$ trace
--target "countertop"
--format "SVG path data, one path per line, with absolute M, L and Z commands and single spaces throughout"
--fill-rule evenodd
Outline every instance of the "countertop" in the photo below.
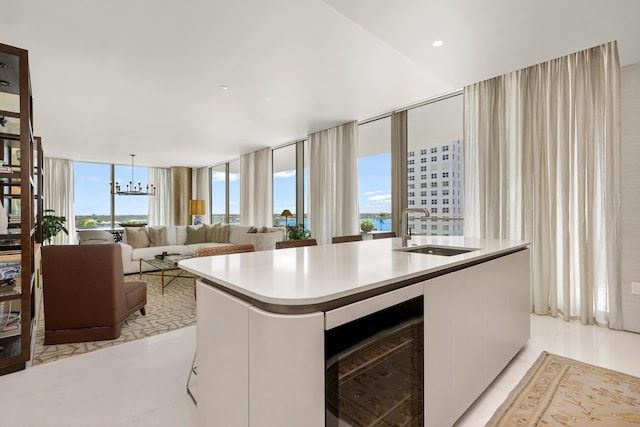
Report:
M 399 251 L 401 238 L 392 238 L 335 244 L 208 257 L 191 258 L 179 262 L 179 267 L 204 278 L 207 283 L 265 307 L 274 306 L 276 312 L 309 312 L 313 307 L 325 305 L 338 306 L 356 300 L 389 290 L 391 286 L 398 287 L 449 271 L 478 263 L 491 258 L 526 248 L 529 242 L 491 239 L 479 239 L 456 236 L 413 236 L 407 246 L 418 246 L 431 245 L 449 247 L 478 248 L 473 251 L 453 256 L 429 255 Z

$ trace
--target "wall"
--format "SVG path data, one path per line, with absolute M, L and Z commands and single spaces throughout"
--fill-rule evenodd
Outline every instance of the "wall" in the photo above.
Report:
M 631 282 L 640 282 L 640 63 L 621 68 L 621 193 L 620 197 L 621 209 L 621 239 L 622 295 L 623 329 L 640 333 L 640 295 L 632 295 L 631 290 Z

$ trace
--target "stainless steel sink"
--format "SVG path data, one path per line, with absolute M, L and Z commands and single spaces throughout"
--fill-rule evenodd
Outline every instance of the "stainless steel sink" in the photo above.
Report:
M 474 248 L 452 247 L 432 246 L 420 246 L 416 247 L 401 248 L 396 250 L 415 253 L 427 254 L 430 255 L 449 256 L 453 256 L 478 250 Z

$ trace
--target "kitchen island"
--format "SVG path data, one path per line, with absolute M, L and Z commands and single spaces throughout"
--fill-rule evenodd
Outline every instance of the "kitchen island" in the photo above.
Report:
M 424 425 L 450 426 L 474 401 L 529 339 L 530 288 L 529 253 L 526 242 L 434 236 L 414 236 L 405 249 L 398 238 L 191 259 L 180 262 L 180 267 L 202 277 L 197 283 L 198 425 L 269 426 L 314 426 L 335 425 L 327 404 L 328 337 L 331 331 L 351 325 L 406 302 L 419 300 L 424 319 L 420 326 L 424 385 L 420 384 L 420 401 L 424 403 Z M 406 251 L 427 246 L 450 256 Z M 455 248 L 450 253 L 439 248 Z

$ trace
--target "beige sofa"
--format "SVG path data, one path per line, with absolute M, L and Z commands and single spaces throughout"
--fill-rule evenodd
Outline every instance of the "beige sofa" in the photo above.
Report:
M 151 258 L 164 252 L 185 255 L 194 255 L 196 249 L 202 247 L 219 246 L 250 243 L 254 244 L 256 251 L 275 249 L 275 242 L 283 240 L 284 232 L 283 228 L 269 227 L 261 227 L 258 232 L 248 233 L 254 227 L 231 224 L 223 226 L 219 225 L 215 226 L 208 225 L 200 226 L 161 226 L 126 228 L 121 243 L 120 241 L 124 274 L 136 273 L 140 271 L 140 259 Z M 142 262 L 142 271 L 149 271 L 155 269 L 150 265 Z M 224 227 L 228 227 L 227 232 L 217 227 Z M 204 234 L 204 240 L 199 239 Z M 204 232 L 200 228 L 205 228 Z

